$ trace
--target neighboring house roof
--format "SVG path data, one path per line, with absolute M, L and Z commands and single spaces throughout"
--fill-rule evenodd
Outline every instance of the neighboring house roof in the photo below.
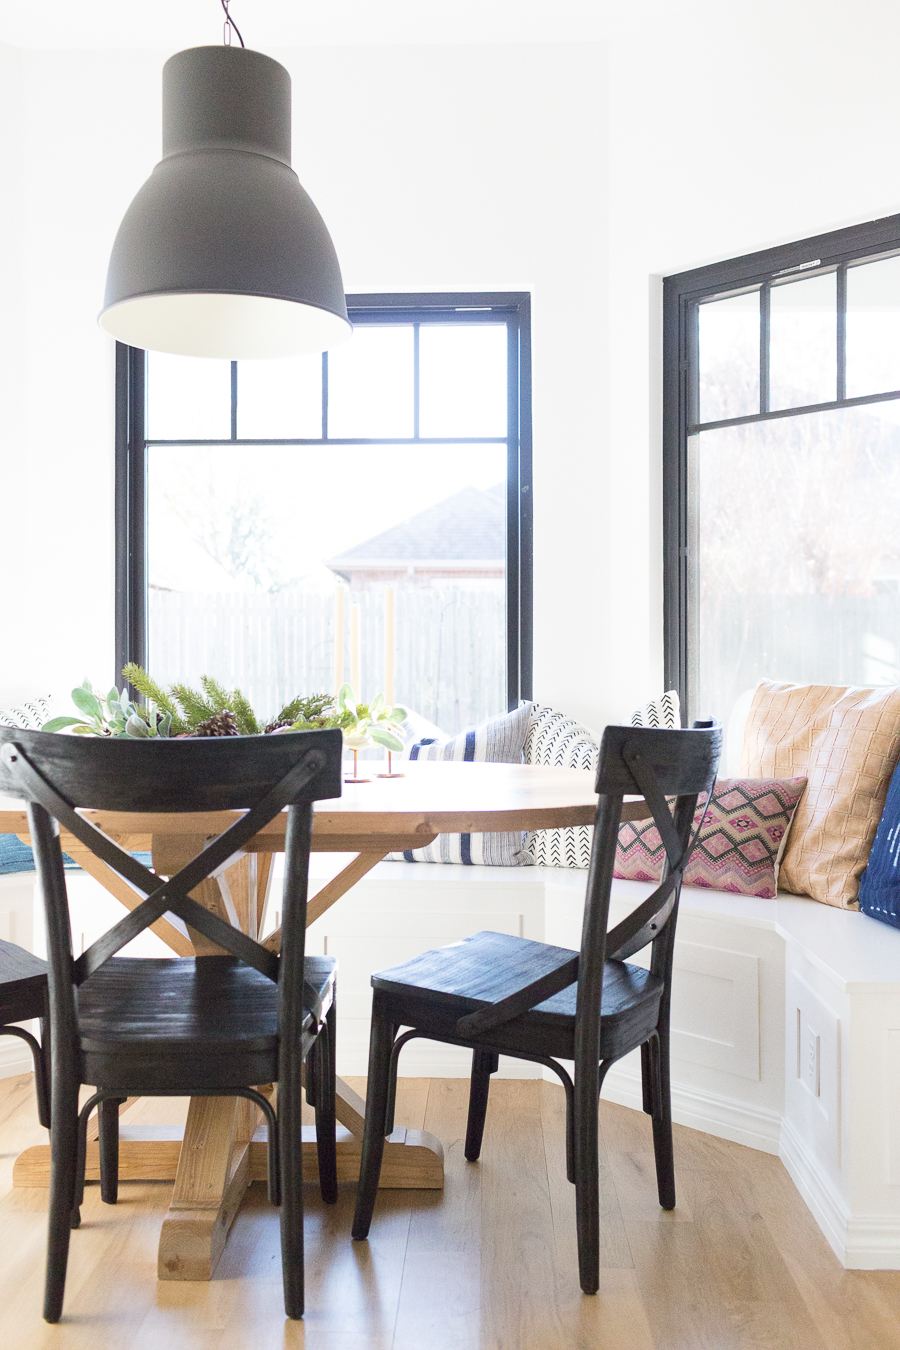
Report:
M 476 562 L 481 566 L 503 565 L 506 552 L 506 489 L 502 483 L 485 491 L 470 486 L 328 561 L 327 566 L 341 575 L 366 569 L 415 565 L 417 569 L 426 568 L 431 564 L 457 564 L 463 568 Z

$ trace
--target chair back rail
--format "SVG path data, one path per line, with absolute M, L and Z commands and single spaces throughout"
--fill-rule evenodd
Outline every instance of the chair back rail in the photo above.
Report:
M 0 727 L 0 790 L 26 799 L 38 875 L 47 913 L 51 1024 L 62 1064 L 77 1052 L 77 986 L 165 912 L 173 913 L 279 985 L 279 1025 L 297 1038 L 305 1015 L 303 994 L 308 862 L 312 825 L 312 801 L 340 796 L 341 732 L 332 730 L 243 738 L 210 738 L 199 745 L 200 753 L 183 753 L 193 742 L 134 743 L 76 738 Z M 281 956 L 277 956 L 197 903 L 189 894 L 286 806 L 288 811 Z M 244 814 L 172 878 L 160 878 L 79 814 L 79 807 L 100 809 L 187 812 L 215 809 L 243 810 Z M 95 854 L 134 884 L 147 898 L 75 960 L 73 956 L 59 824 L 72 831 Z

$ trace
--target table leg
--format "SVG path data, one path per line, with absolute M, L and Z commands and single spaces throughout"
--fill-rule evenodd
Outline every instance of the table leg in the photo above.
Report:
M 250 1180 L 250 1146 L 259 1113 L 257 1106 L 243 1098 L 192 1098 L 176 1173 L 173 1197 L 161 1231 L 158 1253 L 158 1279 L 163 1280 L 210 1280 L 224 1248 L 225 1241 Z

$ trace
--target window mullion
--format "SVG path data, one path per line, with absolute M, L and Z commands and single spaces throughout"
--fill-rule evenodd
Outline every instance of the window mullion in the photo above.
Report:
M 760 352 L 759 369 L 760 413 L 767 413 L 769 409 L 770 359 L 770 310 L 771 288 L 769 282 L 765 282 L 760 289 Z
M 836 352 L 837 400 L 846 399 L 846 317 L 847 295 L 847 265 L 843 264 L 837 268 L 836 286 L 837 294 L 836 317 Z

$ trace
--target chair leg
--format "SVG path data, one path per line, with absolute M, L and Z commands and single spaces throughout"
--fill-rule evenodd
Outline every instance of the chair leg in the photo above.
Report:
M 466 1136 L 464 1154 L 467 1161 L 475 1162 L 479 1157 L 482 1144 L 488 1101 L 491 1075 L 499 1068 L 499 1055 L 493 1051 L 473 1050 L 472 1064 Z
M 650 1041 L 645 1041 L 640 1047 L 642 1087 L 642 1109 L 644 1113 L 653 1116 L 655 1095 L 653 1076 L 655 1072 L 654 1061 L 651 1055 Z
M 676 1201 L 671 1106 L 669 1048 L 669 1026 L 662 1023 L 646 1044 L 648 1051 L 648 1058 L 652 1067 L 648 1076 L 652 1085 L 653 1097 L 652 1127 L 659 1202 L 661 1207 L 666 1210 L 675 1209 Z
M 118 1188 L 119 1144 L 119 1103 L 127 1099 L 103 1099 L 98 1105 L 98 1117 L 101 1187 L 101 1197 L 104 1203 L 116 1205 Z
M 395 1023 L 391 1025 L 391 1038 L 394 1043 L 388 1071 L 388 1078 L 387 1101 L 385 1115 L 384 1134 L 386 1138 L 393 1133 L 395 1126 L 396 1093 L 400 1044 L 395 1040 L 398 1029 Z
M 280 1221 L 285 1315 L 292 1319 L 302 1318 L 304 1309 L 303 1187 L 302 1118 L 302 1088 L 301 1067 L 282 1054 L 281 1074 L 279 1079 L 277 1116 L 280 1175 Z
M 50 1323 L 58 1322 L 62 1313 L 69 1245 L 76 1191 L 78 1143 L 78 1084 L 73 1081 L 59 1081 L 60 1074 L 54 1084 L 51 1111 L 51 1172 L 49 1206 L 48 1245 L 44 1308 L 44 1319 Z
M 357 1203 L 352 1229 L 353 1239 L 362 1240 L 368 1236 L 375 1205 L 383 1155 L 387 1111 L 391 1056 L 394 1034 L 394 1025 L 373 1009 L 371 1028 L 367 1086 L 366 1114 Z
M 317 1058 L 315 1108 L 318 1164 L 321 1195 L 325 1203 L 334 1204 L 338 1197 L 337 1172 L 335 1099 L 336 1083 L 336 1012 L 333 1001 L 323 1027 L 313 1048 L 313 1055 Z
M 601 1074 L 599 1069 L 592 1070 L 580 1073 L 576 1071 L 574 1093 L 574 1139 L 577 1237 L 580 1283 L 584 1294 L 596 1294 L 599 1287 L 599 1136 L 598 1103 Z
M 40 1054 L 33 1053 L 35 1073 L 35 1084 L 39 1122 L 46 1129 L 50 1129 L 50 1078 L 51 1046 L 49 1018 L 42 1018 L 40 1023 L 41 1029 L 41 1039 Z

